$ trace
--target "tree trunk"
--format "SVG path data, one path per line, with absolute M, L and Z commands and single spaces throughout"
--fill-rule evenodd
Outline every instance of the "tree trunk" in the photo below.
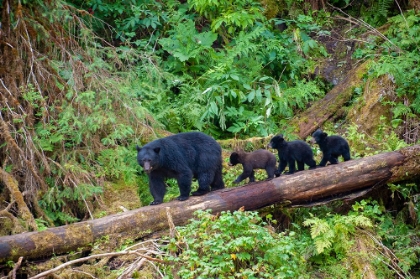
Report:
M 102 237 L 107 235 L 117 239 L 137 239 L 148 235 L 153 232 L 168 228 L 167 213 L 171 214 L 174 224 L 179 225 L 185 224 L 193 215 L 193 211 L 211 209 L 213 213 L 224 211 L 232 211 L 243 207 L 247 210 L 254 210 L 277 203 L 287 203 L 292 205 L 312 203 L 339 196 L 343 198 L 348 194 L 367 189 L 376 185 L 392 182 L 408 181 L 420 176 L 420 144 L 394 152 L 390 152 L 316 169 L 299 172 L 293 175 L 283 175 L 275 179 L 248 184 L 244 186 L 219 190 L 200 197 L 192 197 L 185 202 L 174 201 L 155 206 L 147 206 L 134 210 L 109 216 L 102 218 L 49 229 L 41 232 L 30 232 L 10 236 L 0 237 L 0 262 L 18 259 L 21 255 L 26 259 L 39 258 L 81 249 L 88 250 L 91 245 Z
M 345 107 L 345 103 L 351 99 L 355 88 L 363 83 L 363 74 L 367 72 L 367 67 L 370 62 L 369 60 L 356 68 L 348 72 L 345 79 L 335 86 L 331 91 L 326 94 L 324 98 L 316 102 L 308 109 L 296 117 L 294 121 L 290 121 L 289 123 L 296 123 L 296 130 L 300 139 L 304 139 L 323 124 L 326 121 L 331 118 L 339 117 L 341 113 L 344 113 L 341 108 Z

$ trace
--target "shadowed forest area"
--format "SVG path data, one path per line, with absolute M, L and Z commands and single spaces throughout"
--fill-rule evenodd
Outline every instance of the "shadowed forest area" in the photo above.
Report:
M 319 128 L 331 135 L 340 135 L 349 142 L 352 161 L 397 151 L 406 157 L 398 157 L 402 166 L 394 180 L 382 179 L 366 191 L 333 196 L 321 201 L 278 202 L 253 210 L 242 208 L 212 213 L 190 202 L 193 219 L 177 223 L 184 213 L 167 210 L 147 220 L 163 222 L 169 229 L 155 231 L 140 227 L 135 233 L 105 234 L 86 247 L 60 254 L 27 258 L 0 258 L 0 278 L 420 278 L 420 203 L 418 146 L 420 139 L 420 1 L 276 0 L 192 0 L 184 1 L 32 0 L 0 0 L 1 12 L 0 41 L 0 256 L 5 250 L 4 239 L 30 232 L 41 232 L 51 228 L 80 228 L 79 222 L 87 221 L 98 224 L 98 231 L 106 232 L 104 220 L 148 206 L 152 200 L 146 174 L 136 161 L 136 146 L 180 132 L 201 131 L 217 140 L 223 149 L 223 179 L 227 189 L 247 185 L 248 180 L 234 184 L 243 166 L 228 166 L 230 153 L 237 150 L 252 151 L 266 147 L 273 135 L 282 134 L 289 141 L 299 139 L 309 142 L 313 132 Z M 180 205 L 177 181 L 169 178 L 164 203 Z M 310 144 L 318 164 L 323 154 L 318 145 Z M 346 165 L 341 158 L 339 164 L 315 171 L 326 173 Z M 256 181 L 266 180 L 265 170 L 257 170 Z M 296 174 L 310 179 L 311 173 L 304 171 Z M 293 181 L 282 175 L 275 181 Z M 193 180 L 193 191 L 199 186 Z

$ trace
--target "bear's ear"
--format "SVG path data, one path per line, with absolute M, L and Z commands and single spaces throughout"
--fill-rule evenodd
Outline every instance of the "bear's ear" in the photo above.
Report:
M 157 147 L 153 149 L 155 153 L 159 154 L 157 153 L 159 153 L 161 148 L 159 147 Z
M 322 135 L 325 139 L 328 135 L 327 133 L 323 132 Z
M 137 144 L 136 147 L 137 152 L 140 152 L 141 148 L 141 146 L 140 148 Z

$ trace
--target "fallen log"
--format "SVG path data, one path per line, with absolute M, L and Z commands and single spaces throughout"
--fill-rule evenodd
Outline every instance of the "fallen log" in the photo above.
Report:
M 344 80 L 343 80 L 338 84 L 321 99 L 316 102 L 302 113 L 295 117 L 294 120 L 289 122 L 296 126 L 295 131 L 298 131 L 298 135 L 300 139 L 304 139 L 317 129 L 321 127 L 323 123 L 332 118 L 340 117 L 340 112 L 343 112 L 342 109 L 351 98 L 354 92 L 355 87 L 361 86 L 363 83 L 363 76 L 367 71 L 370 61 L 369 60 L 348 72 Z
M 29 232 L 10 236 L 0 237 L 0 263 L 9 260 L 16 260 L 20 257 L 27 259 L 34 259 L 79 250 L 89 250 L 94 242 L 105 236 L 109 236 L 113 239 L 138 239 L 154 232 L 168 228 L 167 213 L 171 215 L 175 225 L 185 224 L 193 215 L 196 210 L 212 209 L 213 213 L 224 211 L 232 211 L 243 207 L 247 210 L 256 210 L 277 203 L 286 203 L 292 205 L 316 202 L 333 197 L 342 196 L 366 189 L 375 185 L 394 182 L 410 181 L 420 176 L 420 144 L 393 152 L 389 152 L 325 167 L 299 172 L 292 175 L 283 175 L 271 180 L 252 183 L 241 187 L 229 188 L 213 192 L 203 196 L 193 197 L 184 202 L 174 201 L 154 206 L 148 206 L 98 219 L 81 222 L 65 226 L 52 228 L 39 232 Z

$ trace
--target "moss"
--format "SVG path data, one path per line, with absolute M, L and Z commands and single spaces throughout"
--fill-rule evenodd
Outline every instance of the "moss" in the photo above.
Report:
M 0 236 L 4 236 L 9 235 L 13 232 L 14 226 L 12 220 L 11 220 L 8 218 L 0 216 L 0 218 L 2 218 L 0 229 Z
M 387 76 L 380 77 L 382 78 L 367 81 L 363 94 L 360 98 L 358 98 L 350 110 L 347 117 L 348 121 L 357 125 L 364 132 L 371 136 L 375 134 L 380 126 L 392 127 L 390 123 L 392 116 L 389 106 L 383 104 L 383 102 L 386 98 L 385 92 L 394 90 L 394 86 Z
M 130 210 L 138 208 L 142 206 L 139 196 L 137 192 L 137 185 L 123 183 L 125 182 L 120 181 L 116 183 L 108 183 L 104 186 L 104 190 L 102 202 L 98 208 L 97 207 L 93 213 L 93 217 L 97 218 L 113 214 L 122 212 L 126 210 Z
M 416 177 L 420 176 L 419 170 L 420 168 L 420 146 L 413 146 L 411 147 L 405 148 L 398 151 L 400 153 L 404 156 L 404 164 L 401 166 L 397 166 L 391 169 L 392 175 L 390 182 L 401 181 L 405 178 L 412 180 Z
M 255 137 L 243 140 L 239 139 L 218 140 L 218 142 L 222 147 L 223 149 L 234 150 L 241 149 L 246 151 L 250 151 L 262 148 L 265 148 L 271 138 L 271 136 L 267 137 Z

